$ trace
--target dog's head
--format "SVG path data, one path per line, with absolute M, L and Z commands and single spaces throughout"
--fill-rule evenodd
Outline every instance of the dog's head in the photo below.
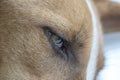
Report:
M 98 48 L 98 38 L 97 29 L 95 28 L 96 24 L 95 19 L 93 16 L 93 12 L 90 13 L 91 7 L 89 1 L 87 2 L 84 0 L 16 0 L 1 0 L 0 3 L 0 80 L 86 80 L 86 76 L 89 80 L 93 78 L 90 74 L 94 75 L 95 73 L 95 64 L 97 60 Z

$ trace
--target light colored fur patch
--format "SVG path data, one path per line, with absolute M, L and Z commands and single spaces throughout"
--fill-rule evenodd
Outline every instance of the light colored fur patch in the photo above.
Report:
M 92 47 L 91 53 L 88 65 L 87 70 L 87 80 L 93 80 L 94 78 L 95 73 L 96 69 L 96 65 L 98 53 L 98 31 L 97 26 L 97 22 L 96 18 L 97 20 L 95 13 L 93 9 L 94 9 L 92 5 L 92 2 L 89 0 L 87 0 L 87 3 L 92 16 L 93 28 L 93 34 Z

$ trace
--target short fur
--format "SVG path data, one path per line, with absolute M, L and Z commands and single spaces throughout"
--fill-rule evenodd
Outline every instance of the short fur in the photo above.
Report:
M 0 0 L 0 80 L 86 80 L 87 69 L 88 63 L 91 54 L 93 35 L 92 36 L 94 27 L 93 26 L 92 17 L 86 2 L 85 0 L 16 0 Z M 74 52 L 73 54 L 77 56 L 77 62 L 75 63 L 68 62 L 62 59 L 58 56 L 56 55 L 43 31 L 42 27 L 45 27 L 43 26 L 47 26 L 51 28 L 69 41 L 72 42 L 73 45 L 72 45 Z M 81 48 L 80 43 L 84 44 Z M 99 49 L 99 44 L 98 47 Z

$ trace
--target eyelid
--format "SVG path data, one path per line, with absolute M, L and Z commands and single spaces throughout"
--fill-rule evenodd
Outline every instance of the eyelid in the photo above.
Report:
M 59 35 L 61 35 L 54 30 L 50 28 L 48 26 L 44 26 L 43 29 L 45 33 L 48 36 L 48 38 L 50 38 L 49 36 L 50 36 L 53 34 L 63 39 L 62 39 L 67 41 L 66 39 Z M 46 33 L 46 32 L 50 32 L 50 33 Z M 51 33 L 53 33 L 51 34 Z M 47 31 L 48 30 L 48 31 Z

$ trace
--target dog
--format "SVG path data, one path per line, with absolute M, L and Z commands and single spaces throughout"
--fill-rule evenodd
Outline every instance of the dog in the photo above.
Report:
M 94 4 L 92 1 L 88 0 L 0 0 L 0 80 L 95 80 L 96 77 L 102 67 L 103 63 L 102 48 L 102 33 L 100 24 L 99 19 L 96 15 L 97 15 L 97 13 L 94 9 Z

